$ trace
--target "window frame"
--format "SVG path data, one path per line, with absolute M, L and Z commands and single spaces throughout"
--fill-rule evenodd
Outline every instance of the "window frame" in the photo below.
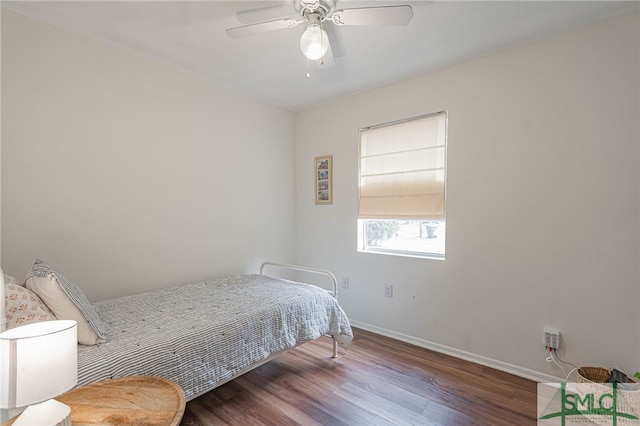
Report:
M 359 129 L 358 152 L 358 197 L 357 232 L 357 251 L 363 253 L 379 254 L 395 256 L 440 260 L 445 260 L 446 252 L 446 219 L 448 159 L 447 153 L 448 147 L 448 111 L 443 110 L 432 113 L 416 116 L 363 128 Z M 415 218 L 414 221 L 441 221 L 444 227 L 444 239 L 443 253 L 423 251 L 418 251 L 388 248 L 382 247 L 371 247 L 366 244 L 366 222 L 376 220 L 386 220 L 400 222 L 404 222 L 408 220 L 407 218 L 360 218 L 361 181 L 362 177 L 362 135 L 365 131 L 382 127 L 390 126 L 431 117 L 444 114 L 444 210 L 442 219 L 424 218 Z

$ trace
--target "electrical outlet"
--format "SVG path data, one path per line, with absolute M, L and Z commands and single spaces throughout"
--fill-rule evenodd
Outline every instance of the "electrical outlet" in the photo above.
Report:
M 393 298 L 393 285 L 391 284 L 386 284 L 385 287 L 385 297 L 392 298 Z
M 344 289 L 349 289 L 349 277 L 345 276 L 342 276 L 341 288 Z
M 548 327 L 544 329 L 543 342 L 545 348 L 549 349 L 549 348 L 557 350 L 559 348 L 560 338 L 560 332 L 556 329 Z

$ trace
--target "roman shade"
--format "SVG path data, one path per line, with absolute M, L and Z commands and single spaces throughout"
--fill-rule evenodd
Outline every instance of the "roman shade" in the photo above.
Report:
M 408 219 L 441 220 L 445 218 L 446 112 L 440 112 L 433 114 L 379 126 L 362 129 L 360 135 L 360 148 L 359 219 Z

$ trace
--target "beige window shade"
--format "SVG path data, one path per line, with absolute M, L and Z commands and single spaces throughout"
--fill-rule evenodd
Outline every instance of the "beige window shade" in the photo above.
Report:
M 360 157 L 359 219 L 445 219 L 446 113 L 444 112 L 405 121 L 361 130 Z

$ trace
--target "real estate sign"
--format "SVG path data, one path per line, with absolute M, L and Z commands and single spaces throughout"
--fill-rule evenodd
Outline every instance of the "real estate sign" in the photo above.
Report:
M 604 426 L 633 425 L 640 425 L 640 384 L 596 383 L 538 383 L 538 425 L 600 425 Z

